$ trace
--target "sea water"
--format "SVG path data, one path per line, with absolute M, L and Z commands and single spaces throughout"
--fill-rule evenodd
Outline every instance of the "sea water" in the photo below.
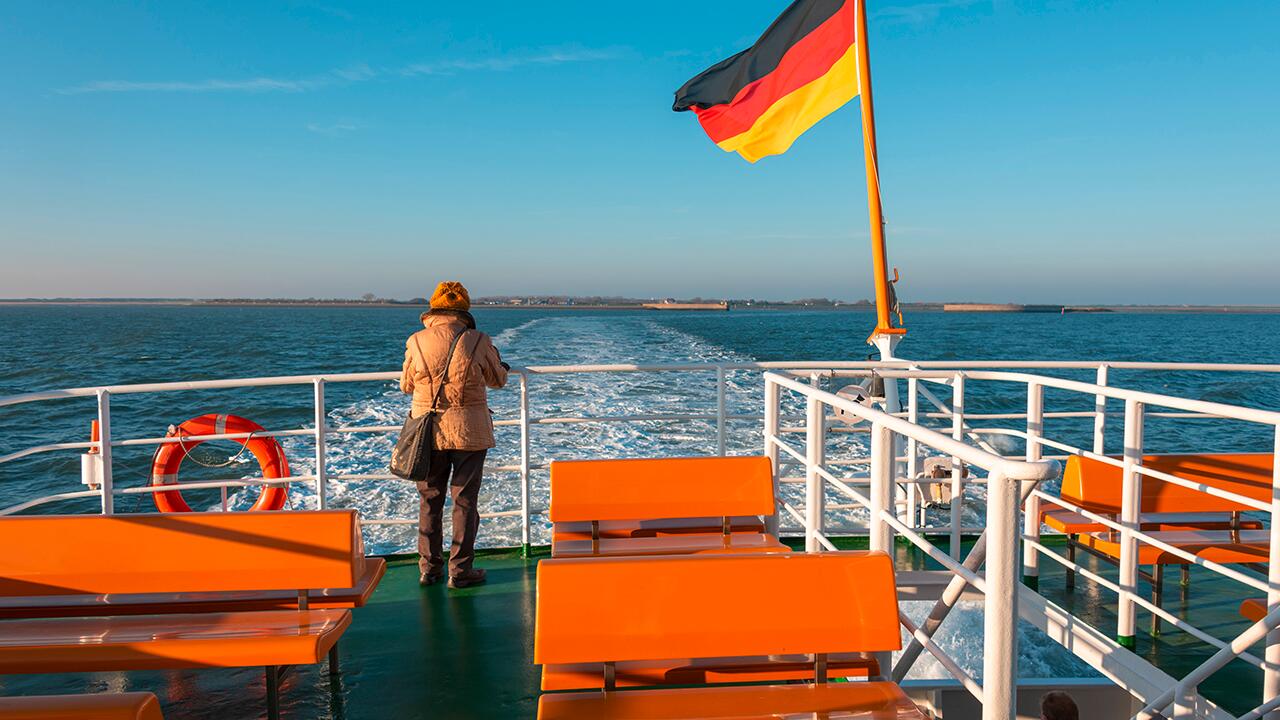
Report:
M 58 388 L 174 381 L 400 370 L 406 336 L 420 328 L 419 309 L 391 307 L 268 307 L 115 305 L 27 306 L 0 306 L 0 396 Z M 858 360 L 871 356 L 865 338 L 874 323 L 870 313 L 844 310 L 622 311 L 477 308 L 474 316 L 512 366 Z M 970 314 L 920 313 L 911 315 L 899 355 L 913 359 L 1016 359 L 1280 363 L 1280 314 Z M 535 374 L 528 385 L 530 413 L 534 418 L 619 416 L 633 414 L 715 414 L 715 372 Z M 553 459 L 708 454 L 717 450 L 714 421 L 538 424 L 531 429 L 533 509 L 546 507 L 547 463 Z M 168 426 L 210 411 L 243 415 L 270 429 L 314 428 L 312 386 L 303 386 L 114 396 L 112 400 L 113 438 L 162 436 Z M 1241 405 L 1280 410 L 1280 374 L 1111 371 L 1112 385 Z M 87 440 L 96 405 L 91 397 L 0 407 L 0 457 L 43 443 Z M 1271 435 L 1262 427 L 1242 423 L 1152 420 L 1147 428 L 1147 447 L 1164 451 L 1270 451 Z M 43 496 L 81 490 L 77 451 L 39 454 L 0 465 L 0 508 Z M 399 425 L 410 404 L 394 382 L 328 384 L 325 411 L 333 426 Z M 413 518 L 418 496 L 409 483 L 385 480 L 333 480 L 329 485 L 330 506 L 359 508 L 365 518 Z M 329 475 L 384 474 L 394 434 L 329 436 Z M 1026 405 L 1024 385 L 974 382 L 967 392 L 967 410 L 1015 412 Z M 1024 645 L 1024 675 L 1083 673 L 1083 665 L 1039 639 Z M 727 413 L 758 416 L 762 411 L 761 372 L 727 373 Z M 480 498 L 485 512 L 519 510 L 521 496 L 518 472 L 491 470 Z M 114 450 L 115 487 L 138 487 L 148 483 L 152 447 L 129 447 Z M 414 529 L 409 525 L 367 527 L 368 550 L 385 554 L 412 549 Z M 726 426 L 730 454 L 760 453 L 763 441 L 759 420 L 736 420 Z M 520 544 L 519 516 L 485 519 L 479 542 L 492 547 Z M 184 480 L 228 479 L 256 475 L 255 460 L 246 455 L 224 469 L 183 466 Z M 519 429 L 499 426 L 489 468 L 520 464 Z M 955 615 L 944 628 L 945 643 L 958 646 L 981 625 L 981 612 L 972 607 Z M 314 442 L 301 436 L 282 440 L 294 474 L 313 472 Z M 1078 445 L 1089 445 L 1093 420 L 1049 420 L 1048 433 Z M 496 420 L 519 418 L 518 385 L 514 376 L 507 388 L 490 392 Z M 866 457 L 865 434 L 833 435 L 831 458 Z M 1048 390 L 1047 410 L 1092 410 L 1092 398 Z M 236 454 L 232 443 L 210 443 L 193 451 L 202 461 L 215 465 Z M 41 504 L 31 512 L 92 512 L 96 499 Z M 315 507 L 314 487 L 296 482 L 290 489 L 290 507 Z M 860 526 L 866 514 L 848 510 L 831 513 L 833 531 Z M 151 511 L 151 498 L 137 494 L 115 501 L 119 512 Z M 966 506 L 966 524 L 982 523 L 982 490 L 975 487 Z M 220 508 L 218 490 L 186 493 L 193 507 Z M 550 524 L 540 515 L 533 517 L 533 542 L 546 542 Z M 229 507 L 241 510 L 252 503 L 255 490 L 233 492 Z M 972 672 L 981 669 L 981 649 L 958 653 Z M 1093 371 L 1054 371 L 1058 375 L 1092 382 Z M 1108 449 L 1119 449 L 1119 419 L 1112 422 Z M 1019 452 L 1017 441 L 995 438 L 999 450 Z M 801 485 L 784 489 L 796 505 L 803 502 Z M 938 674 L 925 658 L 916 673 Z M 930 522 L 946 523 L 946 510 L 934 512 Z M 803 450 L 803 435 L 793 435 L 793 446 Z M 803 412 L 793 398 L 785 412 Z

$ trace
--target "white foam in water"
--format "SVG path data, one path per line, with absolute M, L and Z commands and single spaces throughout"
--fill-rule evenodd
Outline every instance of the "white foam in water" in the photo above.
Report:
M 508 360 L 520 365 L 749 362 L 750 358 L 645 317 L 632 315 L 567 315 L 536 318 L 498 333 L 493 339 Z M 530 411 L 533 416 L 584 418 L 641 414 L 715 414 L 716 406 L 713 372 L 678 373 L 583 373 L 533 376 L 530 381 Z M 532 426 L 532 508 L 546 508 L 548 461 L 559 458 L 680 456 L 715 453 L 717 440 L 714 420 L 688 421 L 599 422 Z M 359 508 L 365 518 L 414 518 L 418 494 L 411 483 L 393 480 L 329 480 L 330 506 Z M 393 433 L 331 435 L 328 440 L 329 476 L 384 474 L 395 437 Z M 520 499 L 519 473 L 494 468 L 520 464 L 518 427 L 496 427 L 498 446 L 490 452 L 481 500 L 485 512 L 518 511 Z M 333 426 L 399 426 L 411 402 L 392 382 L 362 401 L 328 412 Z M 733 371 L 726 375 L 727 413 L 759 415 L 763 411 L 760 370 Z M 369 550 L 378 554 L 413 550 L 413 529 L 407 526 L 370 526 L 367 531 Z M 730 454 L 759 453 L 763 442 L 759 420 L 729 421 L 726 447 Z M 485 546 L 517 546 L 522 542 L 519 516 L 486 519 L 479 540 Z M 838 423 L 829 436 L 828 461 L 867 457 L 866 434 L 840 432 Z M 282 439 L 295 475 L 313 472 L 313 443 L 308 437 Z M 518 420 L 518 379 L 514 377 L 506 389 L 490 392 L 496 419 Z M 867 514 L 863 509 L 831 509 L 827 515 L 828 530 L 836 532 L 865 526 Z M 966 526 L 981 525 L 985 494 L 983 487 L 967 488 L 963 518 Z M 314 486 L 296 482 L 290 489 L 290 507 L 315 507 Z M 784 395 L 783 414 L 792 418 L 785 424 L 802 425 L 804 405 L 798 397 Z M 783 484 L 783 497 L 798 509 L 804 502 L 802 484 Z M 547 543 L 549 526 L 542 515 L 533 517 L 532 542 Z M 235 493 L 230 502 L 232 509 L 248 508 L 257 491 Z M 931 526 L 949 523 L 949 510 L 931 507 L 927 514 Z M 850 499 L 828 490 L 828 505 L 851 504 Z M 784 513 L 782 530 L 795 533 L 800 527 Z M 784 477 L 803 478 L 801 468 L 784 465 Z M 788 434 L 792 446 L 803 451 L 804 435 Z M 252 472 L 252 458 L 243 458 L 246 477 Z
M 537 318 L 495 334 L 494 340 L 508 361 L 521 365 L 639 363 L 652 364 L 751 360 L 642 316 L 563 316 Z M 714 372 L 591 374 L 534 376 L 529 383 L 530 412 L 534 417 L 590 417 L 653 413 L 715 413 Z M 690 422 L 590 423 L 534 426 L 531 430 L 532 464 L 544 466 L 531 472 L 533 508 L 546 508 L 547 463 L 554 458 L 627 457 L 706 454 L 715 452 L 715 422 Z M 358 507 L 365 518 L 416 518 L 418 496 L 413 484 L 394 480 L 329 480 L 330 507 Z M 520 509 L 519 473 L 494 468 L 520 464 L 518 426 L 496 427 L 498 446 L 490 451 L 480 503 L 487 513 Z M 329 476 L 385 474 L 395 433 L 328 436 Z M 411 403 L 391 382 L 363 401 L 328 412 L 333 426 L 400 425 Z M 760 412 L 759 373 L 731 373 L 726 385 L 730 412 Z M 365 536 L 371 553 L 412 551 L 415 531 L 411 526 L 370 526 Z M 522 542 L 519 516 L 485 519 L 479 541 L 485 546 L 517 546 Z M 312 473 L 314 445 L 308 437 L 282 438 L 295 475 Z M 507 388 L 489 393 L 496 420 L 518 420 L 518 377 L 513 377 Z M 757 452 L 761 442 L 758 423 L 732 423 L 728 449 L 735 453 Z M 290 507 L 315 508 L 315 488 L 308 482 L 290 486 Z M 543 516 L 533 517 L 533 543 L 547 543 L 549 526 Z M 236 493 L 229 502 L 235 510 L 250 506 L 257 490 Z M 253 471 L 251 458 L 245 460 L 246 477 Z
M 572 315 L 543 316 L 499 332 L 493 339 L 509 362 L 520 365 L 728 362 L 750 362 L 750 358 L 662 324 L 656 319 L 633 315 Z M 530 410 L 533 417 L 591 417 L 670 413 L 714 414 L 717 408 L 713 372 L 680 373 L 582 373 L 533 377 L 530 382 Z M 551 459 L 704 455 L 716 452 L 715 421 L 685 422 L 614 422 L 532 426 L 532 465 L 542 467 L 531 472 L 533 509 L 544 509 L 547 501 L 547 464 Z M 416 518 L 418 495 L 412 484 L 396 480 L 329 480 L 330 506 L 359 508 L 364 518 Z M 519 473 L 493 468 L 519 464 L 519 432 L 517 426 L 496 427 L 498 446 L 490 452 L 481 500 L 483 511 L 508 511 L 520 508 Z M 395 434 L 331 435 L 328 440 L 329 476 L 384 474 Z M 982 676 L 982 605 L 962 602 L 942 626 L 936 641 L 970 673 Z M 399 426 L 409 409 L 410 399 L 389 382 L 359 402 L 330 410 L 329 419 L 333 426 Z M 1055 643 L 1025 624 L 1021 632 L 1021 676 L 1083 676 L 1092 671 Z M 726 376 L 727 411 L 731 414 L 762 414 L 761 372 L 733 371 Z M 376 555 L 414 550 L 413 525 L 366 527 L 367 550 Z M 485 546 L 519 546 L 522 540 L 519 515 L 483 520 L 480 541 Z M 730 454 L 759 453 L 763 442 L 759 419 L 728 424 L 727 447 Z M 831 433 L 828 460 L 867 457 L 865 433 Z M 314 445 L 308 437 L 282 439 L 295 474 L 312 473 Z M 497 419 L 518 419 L 518 377 L 505 390 L 491 391 L 490 400 Z M 865 510 L 829 511 L 827 528 L 834 533 L 866 525 Z M 985 496 L 982 487 L 967 489 L 964 524 L 981 525 Z M 908 677 L 919 678 L 947 677 L 946 670 L 926 651 Z M 308 482 L 290 486 L 290 507 L 315 508 L 315 488 Z M 549 524 L 543 515 L 533 516 L 532 542 L 549 543 Z M 782 412 L 796 418 L 784 424 L 803 425 L 803 402 L 787 397 Z M 783 496 L 797 509 L 803 506 L 803 484 L 783 485 Z M 258 491 L 238 492 L 231 499 L 232 509 L 247 509 Z M 922 621 L 931 603 L 903 603 L 912 619 Z M 929 510 L 930 525 L 949 523 L 949 512 L 944 508 Z M 829 490 L 827 504 L 849 504 L 850 500 Z M 793 447 L 803 451 L 804 434 L 787 436 Z M 801 468 L 784 468 L 783 476 L 803 477 Z M 799 526 L 784 521 L 783 532 L 797 533 Z M 255 468 L 250 457 L 242 465 L 247 477 Z

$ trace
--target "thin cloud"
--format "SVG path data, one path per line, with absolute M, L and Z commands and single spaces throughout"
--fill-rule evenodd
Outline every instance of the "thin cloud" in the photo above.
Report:
M 508 71 L 522 67 L 555 65 L 612 60 L 622 56 L 624 50 L 617 48 L 548 48 L 535 51 L 477 58 L 455 58 L 416 63 L 392 70 L 377 69 L 364 64 L 335 69 L 318 76 L 297 79 L 265 77 L 242 79 L 209 79 L 197 81 L 137 81 L 115 80 L 96 81 L 55 90 L 57 94 L 72 95 L 99 93 L 202 93 L 235 92 L 252 93 L 312 91 L 332 86 L 366 82 L 389 76 L 407 77 L 452 75 L 464 72 L 491 71 Z
M 195 93 L 210 92 L 299 92 L 317 87 L 316 81 L 300 80 L 287 80 L 265 77 L 240 80 L 212 79 L 194 82 L 180 81 L 97 81 L 73 87 L 58 89 L 57 93 L 67 95 L 94 93 L 163 92 Z
M 467 59 L 448 59 L 412 64 L 401 69 L 398 73 L 405 76 L 428 75 L 452 75 L 460 72 L 481 71 L 506 71 L 525 66 L 543 66 L 585 62 L 596 62 L 616 59 L 622 55 L 621 49 L 613 48 L 595 49 L 573 48 L 556 49 L 552 48 L 529 53 L 514 53 L 506 55 Z
M 914 23 L 924 23 L 931 22 L 937 19 L 943 11 L 954 8 L 967 7 L 991 0 L 941 0 L 936 2 L 930 2 L 912 5 L 886 7 L 873 14 L 877 17 L 899 22 Z
M 306 125 L 306 129 L 313 133 L 324 135 L 337 135 L 355 131 L 360 128 L 357 124 L 341 122 L 328 125 L 323 125 L 315 123 L 310 123 Z

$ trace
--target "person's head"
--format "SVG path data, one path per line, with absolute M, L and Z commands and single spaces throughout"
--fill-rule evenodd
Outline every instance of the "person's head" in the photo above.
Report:
M 1041 702 L 1041 714 L 1042 720 L 1079 720 L 1079 711 L 1074 701 L 1067 693 L 1059 691 L 1052 691 L 1043 696 Z
M 469 293 L 461 283 L 454 281 L 445 281 L 438 284 L 429 302 L 431 310 L 446 310 L 469 311 L 470 307 Z

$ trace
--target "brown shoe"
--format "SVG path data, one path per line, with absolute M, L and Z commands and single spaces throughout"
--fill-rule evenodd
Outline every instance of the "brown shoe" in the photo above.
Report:
M 421 574 L 419 582 L 420 586 L 425 587 L 433 585 L 439 582 L 443 579 L 443 571 L 434 571 L 425 574 Z
M 486 583 L 486 571 L 482 569 L 473 568 L 461 571 L 451 577 L 448 584 L 450 588 L 457 589 L 465 588 L 480 585 Z

